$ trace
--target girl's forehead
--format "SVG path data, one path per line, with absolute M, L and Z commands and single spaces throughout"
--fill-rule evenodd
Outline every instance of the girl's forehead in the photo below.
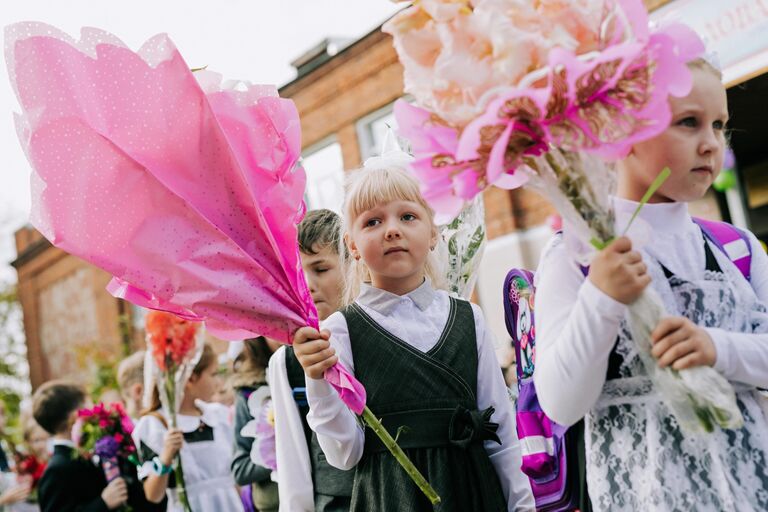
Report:
M 718 116 L 728 115 L 727 97 L 725 87 L 717 76 L 709 70 L 695 68 L 691 70 L 693 79 L 691 91 L 687 96 L 680 98 L 671 97 L 670 102 L 673 112 L 677 113 L 688 110 L 702 112 Z
M 407 199 L 391 199 L 393 200 L 379 202 L 372 205 L 367 209 L 359 213 L 362 214 L 370 212 L 394 209 L 413 208 L 417 208 L 424 209 L 418 202 Z

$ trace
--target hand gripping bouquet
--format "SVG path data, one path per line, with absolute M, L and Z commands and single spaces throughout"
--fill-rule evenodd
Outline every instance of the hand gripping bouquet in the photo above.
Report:
M 82 409 L 78 411 L 78 419 L 73 430 L 73 437 L 79 454 L 87 459 L 94 459 L 103 468 L 107 483 L 119 477 L 130 478 L 129 474 L 124 474 L 120 469 L 126 462 L 135 466 L 139 464 L 136 447 L 131 436 L 133 429 L 133 424 L 121 404 L 115 403 L 110 405 L 99 404 L 90 409 Z M 131 510 L 131 506 L 123 505 L 120 510 L 126 511 Z
M 411 168 L 421 181 L 424 195 L 436 211 L 452 217 L 490 184 L 506 189 L 529 185 L 551 201 L 585 249 L 577 256 L 586 264 L 591 250 L 602 248 L 616 236 L 610 198 L 616 183 L 611 161 L 625 156 L 633 144 L 661 133 L 670 124 L 669 95 L 684 96 L 691 88 L 691 76 L 686 64 L 704 51 L 698 36 L 684 25 L 676 24 L 649 30 L 647 14 L 641 0 L 539 0 L 423 0 L 402 11 L 383 27 L 391 34 L 405 71 L 405 89 L 415 97 L 417 106 L 401 101 L 394 107 L 401 134 L 412 142 L 415 158 Z M 650 333 L 665 313 L 661 298 L 649 287 L 629 309 L 628 321 L 647 373 L 682 427 L 691 432 L 712 431 L 714 427 L 735 428 L 743 422 L 731 384 L 710 366 L 684 370 L 659 369 L 650 353 Z
M 200 322 L 193 322 L 164 311 L 150 311 L 146 317 L 146 333 L 149 352 L 148 360 L 152 363 L 145 371 L 151 373 L 152 380 L 157 388 L 163 409 L 168 412 L 170 428 L 178 427 L 177 415 L 183 399 L 185 386 L 201 356 L 204 343 L 204 331 Z M 186 511 L 191 510 L 187 496 L 181 459 L 181 455 L 177 455 L 173 464 L 173 468 L 176 480 L 176 490 L 179 501 Z
M 299 116 L 292 101 L 278 97 L 275 87 L 221 79 L 215 72 L 191 70 L 166 34 L 156 35 L 134 53 L 114 35 L 94 28 L 83 28 L 79 42 L 51 26 L 31 21 L 5 27 L 5 54 L 10 78 L 23 112 L 15 117 L 18 135 L 32 167 L 32 223 L 52 244 L 113 274 L 108 290 L 114 295 L 145 307 L 171 312 L 189 321 L 205 321 L 207 331 L 223 339 L 241 339 L 263 335 L 288 344 L 299 326 L 318 326 L 317 314 L 300 265 L 296 227 L 303 216 L 304 170 L 297 164 L 301 149 Z M 365 405 L 365 388 L 338 363 L 324 375 L 346 404 L 383 436 L 389 436 Z M 424 489 L 429 487 L 390 437 L 385 442 Z

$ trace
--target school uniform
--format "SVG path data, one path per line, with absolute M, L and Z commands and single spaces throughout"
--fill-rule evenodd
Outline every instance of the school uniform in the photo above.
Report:
M 342 363 L 366 386 L 368 406 L 394 436 L 400 430 L 398 442 L 443 500 L 433 509 L 443 511 L 476 510 L 533 510 L 533 500 L 527 479 L 520 470 L 520 453 L 508 394 L 495 353 L 493 340 L 478 307 L 433 289 L 428 280 L 415 290 L 401 297 L 365 284 L 354 304 L 328 318 L 321 326 L 332 331 L 331 341 Z M 310 409 L 308 420 L 330 464 L 340 468 L 356 467 L 351 506 L 352 511 L 432 510 L 432 506 L 374 434 L 361 427 L 357 419 L 325 381 L 306 379 Z
M 201 416 L 177 415 L 178 428 L 184 433 L 184 441 L 180 453 L 188 500 L 192 509 L 196 512 L 216 512 L 242 509 L 242 503 L 236 489 L 234 480 L 230 470 L 233 447 L 233 426 L 228 422 L 229 413 L 228 408 L 220 404 L 197 401 L 196 405 L 202 412 Z M 134 440 L 138 448 L 142 465 L 137 473 L 142 481 L 153 474 L 152 459 L 162 452 L 168 414 L 162 414 L 164 422 L 154 415 L 145 415 L 138 422 L 133 433 Z M 168 495 L 168 512 L 182 512 L 183 508 L 178 499 L 174 474 L 169 476 Z
M 747 511 L 768 510 L 768 427 L 755 390 L 768 384 L 768 257 L 753 235 L 749 234 L 752 258 L 750 283 L 727 256 L 710 242 L 692 220 L 684 203 L 646 204 L 638 216 L 649 236 L 640 249 L 652 280 L 651 287 L 659 294 L 668 314 L 684 316 L 707 331 L 717 352 L 714 368 L 732 382 L 744 420 L 744 427 L 698 435 L 684 434 L 645 371 L 626 321 L 627 308 L 586 280 L 561 237 L 556 237 L 544 251 L 537 275 L 537 366 L 534 376 L 538 397 L 547 415 L 566 426 L 584 417 L 586 468 L 589 497 L 595 510 L 700 511 L 740 510 Z M 618 229 L 626 225 L 638 203 L 615 199 Z
M 271 358 L 268 370 L 268 376 L 275 412 L 275 420 L 278 488 L 280 496 L 280 512 L 344 512 L 349 511 L 355 470 L 339 470 L 328 463 L 315 435 L 311 430 L 306 419 L 309 409 L 306 393 L 305 374 L 296 357 L 292 347 L 280 347 Z
M 92 461 L 76 456 L 73 442 L 55 439 L 53 453 L 38 484 L 38 498 L 41 512 L 105 512 L 109 510 L 101 495 L 107 484 L 103 469 Z M 128 488 L 128 503 L 135 512 L 147 511 L 158 512 L 166 510 L 164 501 L 158 504 L 151 503 L 146 500 L 142 486 L 137 476 L 136 469 L 131 463 L 121 463 L 121 472 Z

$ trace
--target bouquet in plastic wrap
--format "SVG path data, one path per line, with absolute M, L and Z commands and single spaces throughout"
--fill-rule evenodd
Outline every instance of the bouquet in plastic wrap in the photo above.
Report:
M 89 409 L 82 409 L 77 412 L 78 418 L 73 430 L 73 437 L 79 454 L 89 460 L 94 459 L 103 469 L 107 483 L 119 477 L 129 478 L 129 474 L 122 474 L 121 465 L 126 462 L 135 466 L 139 464 L 136 447 L 131 436 L 133 429 L 133 424 L 121 404 L 115 403 L 109 405 L 99 404 Z M 125 511 L 132 510 L 128 505 L 123 505 L 120 510 Z
M 425 197 L 437 212 L 452 217 L 489 185 L 512 189 L 527 184 L 552 202 L 585 248 L 602 248 L 616 236 L 610 199 L 616 181 L 610 161 L 626 156 L 633 144 L 659 134 L 670 124 L 669 96 L 685 96 L 693 84 L 686 64 L 704 51 L 698 35 L 682 24 L 672 24 L 650 31 L 647 13 L 641 0 L 574 1 L 546 0 L 535 2 L 523 0 L 423 0 L 400 12 L 383 29 L 391 34 L 404 69 L 406 90 L 415 97 L 417 106 L 400 101 L 394 109 L 402 135 L 411 141 L 415 157 L 411 167 L 421 182 Z M 649 288 L 629 310 L 629 323 L 647 372 L 682 426 L 691 431 L 711 431 L 715 425 L 732 429 L 743 422 L 731 384 L 710 367 L 685 370 L 659 369 L 650 354 L 650 333 L 665 313 L 660 298 Z M 589 249 L 579 255 L 587 262 Z
M 52 244 L 101 268 L 114 276 L 107 289 L 114 295 L 144 307 L 171 312 L 189 321 L 205 321 L 207 331 L 225 340 L 267 336 L 289 345 L 298 327 L 319 327 L 318 317 L 300 263 L 296 229 L 305 212 L 303 201 L 306 176 L 298 161 L 301 149 L 299 116 L 292 101 L 278 97 L 276 88 L 239 81 L 223 81 L 221 76 L 207 70 L 192 72 L 167 35 L 153 36 L 135 53 L 114 35 L 95 28 L 83 28 L 79 42 L 48 24 L 30 22 L 11 25 L 5 29 L 5 54 L 10 80 L 23 111 L 16 118 L 17 133 L 32 167 L 32 223 Z M 365 389 L 341 364 L 335 364 L 324 375 L 347 406 L 366 421 L 434 503 L 439 498 L 366 406 Z
M 171 428 L 177 428 L 177 415 L 184 396 L 184 388 L 201 356 L 204 343 L 204 330 L 200 322 L 193 322 L 163 311 L 150 311 L 146 317 L 146 326 L 147 346 L 151 356 L 152 366 L 144 369 L 151 372 L 164 410 L 169 413 L 169 424 Z M 180 454 L 174 459 L 173 468 L 177 484 L 176 490 L 180 504 L 189 512 L 190 508 L 185 486 Z
M 485 249 L 486 237 L 484 218 L 485 213 L 482 196 L 478 196 L 462 209 L 456 217 L 450 223 L 440 226 L 440 231 L 444 244 L 443 249 L 447 251 L 447 266 L 446 275 L 449 293 L 468 300 L 471 296 L 477 279 L 477 272 Z

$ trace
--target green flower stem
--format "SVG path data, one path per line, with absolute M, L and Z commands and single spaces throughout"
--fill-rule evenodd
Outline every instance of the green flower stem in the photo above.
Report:
M 366 406 L 363 411 L 361 416 L 367 425 L 372 429 L 414 482 L 430 501 L 434 505 L 440 503 L 441 499 L 423 476 L 384 427 L 378 418 L 372 413 L 370 409 Z
M 171 369 L 173 366 L 169 356 L 166 356 L 165 387 L 166 398 L 169 406 L 170 424 L 171 428 L 177 428 L 177 418 L 175 402 L 176 392 L 176 387 L 173 373 Z M 192 512 L 191 507 L 189 503 L 185 485 L 180 452 L 175 458 L 173 462 L 173 467 L 176 483 L 176 489 L 179 500 L 185 512 Z

